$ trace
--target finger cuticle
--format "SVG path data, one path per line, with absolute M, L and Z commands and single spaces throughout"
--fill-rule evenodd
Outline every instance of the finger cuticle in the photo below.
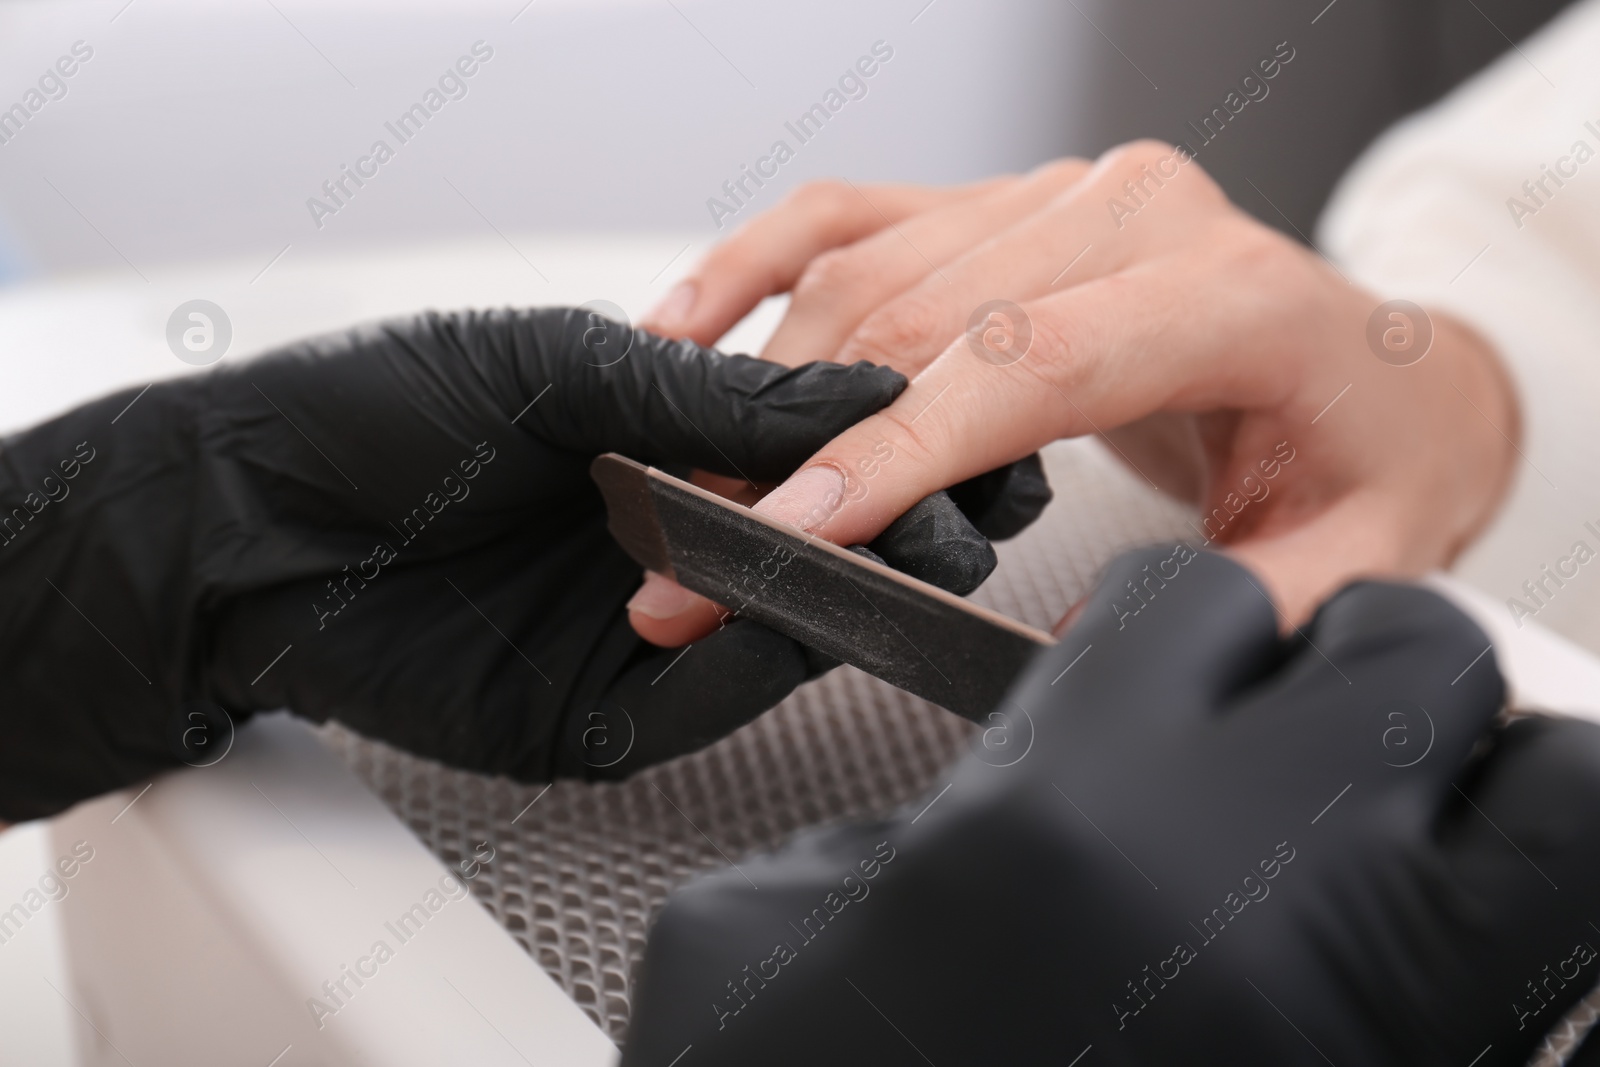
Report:
M 798 472 L 761 500 L 754 509 L 764 515 L 809 532 L 822 527 L 841 510 L 846 500 L 846 476 L 837 468 L 827 464 L 816 464 Z
M 645 582 L 629 601 L 626 608 L 630 611 L 654 619 L 663 621 L 677 618 L 689 612 L 695 605 L 698 599 L 694 594 L 673 582 L 654 573 L 646 574 Z
M 678 331 L 686 327 L 698 298 L 698 285 L 692 278 L 680 281 L 646 314 L 644 321 L 656 330 L 669 333 Z

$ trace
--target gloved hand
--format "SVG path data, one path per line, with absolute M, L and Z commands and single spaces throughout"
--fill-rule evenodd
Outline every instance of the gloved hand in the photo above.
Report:
M 641 571 L 608 537 L 601 498 L 587 475 L 590 459 L 609 449 L 686 474 L 690 467 L 768 483 L 782 478 L 829 437 L 887 404 L 906 384 L 898 373 L 866 364 L 788 368 L 650 336 L 572 309 L 424 315 L 307 341 L 241 364 L 104 398 L 5 441 L 0 463 L 0 677 L 5 678 L 5 744 L 0 747 L 0 819 L 37 817 L 179 763 L 214 759 L 232 719 L 284 706 L 315 720 L 336 718 L 365 734 L 453 765 L 535 781 L 559 775 L 614 777 L 704 745 L 757 716 L 820 667 L 797 643 L 740 620 L 681 652 L 647 646 L 629 630 L 623 606 Z M 994 567 L 993 550 L 945 494 L 934 495 L 871 547 L 879 557 L 966 593 Z M 1004 517 L 1021 497 L 1002 486 L 969 504 Z
M 1504 690 L 1485 636 L 1454 608 L 1427 590 L 1379 583 L 1353 584 L 1324 604 L 1303 634 L 1280 640 L 1271 604 L 1237 563 L 1182 547 L 1134 552 L 1113 564 L 1076 626 L 1022 678 L 982 742 L 928 795 L 888 821 L 818 831 L 679 890 L 651 933 L 624 1064 L 667 1064 L 692 1044 L 683 1067 L 729 1064 L 1266 1064 L 1522 1066 L 1547 1030 L 1600 976 L 1600 734 L 1593 723 L 1533 717 L 1494 727 Z

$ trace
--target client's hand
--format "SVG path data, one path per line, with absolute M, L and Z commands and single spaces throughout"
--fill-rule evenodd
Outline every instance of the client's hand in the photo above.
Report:
M 0 453 L 0 677 L 6 678 L 5 743 L 0 749 L 0 818 L 32 818 L 179 763 L 215 759 L 231 724 L 254 710 L 286 707 L 316 720 L 336 718 L 371 736 L 455 765 L 539 781 L 553 775 L 616 776 L 709 743 L 759 714 L 824 665 L 791 640 L 738 620 L 688 650 L 660 652 L 634 637 L 622 608 L 641 571 L 607 535 L 602 502 L 587 473 L 592 457 L 610 449 L 685 473 L 690 466 L 769 483 L 783 477 L 832 436 L 890 402 L 906 383 L 895 371 L 866 365 L 789 368 L 638 333 L 572 310 L 424 315 L 303 342 L 257 359 L 96 401 L 7 441 Z M 916 510 L 923 518 L 873 545 L 883 559 L 967 591 L 993 567 L 993 552 L 943 493 Z
M 1600 726 L 1535 717 L 1495 726 L 1504 690 L 1484 635 L 1448 603 L 1421 589 L 1376 583 L 1352 584 L 1322 606 L 1303 634 L 1280 640 L 1272 609 L 1237 563 L 1181 547 L 1132 553 L 1111 566 L 1080 622 L 1020 680 L 970 754 L 921 798 L 887 821 L 824 829 L 678 890 L 651 932 L 624 1063 L 666 1064 L 691 1044 L 694 1064 L 1226 1064 L 1522 1067 L 1549 1028 L 1600 978 L 1595 908 L 1600 886 Z M 1150 602 L 1133 618 L 1117 611 L 1133 582 Z
M 809 186 L 717 248 L 653 316 L 651 328 L 710 343 L 769 293 L 793 290 L 793 302 L 764 356 L 782 362 L 871 359 L 915 378 L 893 405 L 832 441 L 759 509 L 841 543 L 862 542 L 927 493 L 1021 457 L 1058 438 L 1100 433 L 1147 480 L 1201 505 L 1198 539 L 1226 546 L 1262 576 L 1289 619 L 1299 619 L 1338 585 L 1359 574 L 1415 574 L 1449 562 L 1493 513 L 1516 461 L 1517 409 L 1509 383 L 1485 342 L 1445 316 L 1395 318 L 1318 256 L 1237 210 L 1191 158 L 1169 147 L 1143 141 L 1114 150 L 1093 165 L 1073 160 L 917 204 L 901 189 Z M 671 628 L 651 622 L 656 639 L 683 639 L 704 629 L 703 617 L 654 588 L 648 601 L 657 616 L 682 607 L 685 621 Z M 861 493 L 858 465 L 875 447 L 893 449 L 895 463 Z

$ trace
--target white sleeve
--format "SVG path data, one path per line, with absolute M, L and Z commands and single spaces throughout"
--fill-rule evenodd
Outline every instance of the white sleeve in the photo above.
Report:
M 1524 438 L 1512 492 L 1496 521 L 1458 563 L 1456 574 L 1495 597 L 1519 627 L 1532 618 L 1600 652 L 1600 0 L 1585 0 L 1435 106 L 1386 132 L 1344 178 L 1319 226 L 1321 249 L 1355 280 L 1387 299 L 1401 298 L 1459 317 L 1494 343 L 1516 383 L 1522 405 Z

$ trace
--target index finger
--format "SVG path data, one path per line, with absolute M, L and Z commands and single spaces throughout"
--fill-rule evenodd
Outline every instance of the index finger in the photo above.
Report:
M 905 184 L 859 186 L 844 180 L 806 183 L 787 195 L 779 205 L 744 224 L 727 240 L 717 246 L 641 320 L 640 326 L 660 334 L 712 345 L 766 297 L 791 290 L 810 261 L 825 252 L 855 242 L 915 214 L 996 188 L 1014 179 L 998 178 L 963 186 L 936 188 Z

